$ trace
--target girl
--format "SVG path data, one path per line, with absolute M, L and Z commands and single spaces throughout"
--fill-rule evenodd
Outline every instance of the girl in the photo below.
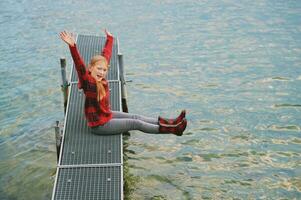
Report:
M 85 96 L 85 114 L 89 127 L 91 127 L 92 132 L 98 134 L 117 134 L 133 130 L 139 130 L 146 133 L 156 134 L 171 133 L 180 136 L 183 134 L 187 124 L 185 117 L 186 113 L 184 109 L 176 119 L 165 119 L 159 116 L 158 118 L 151 118 L 139 115 L 120 112 L 110 110 L 109 99 L 109 89 L 107 80 L 105 78 L 109 69 L 109 63 L 110 61 L 113 43 L 113 38 L 112 34 L 105 30 L 106 37 L 107 37 L 105 45 L 101 55 L 97 55 L 92 58 L 88 66 L 88 71 L 78 51 L 73 35 L 65 31 L 60 33 L 61 38 L 69 47 L 75 66 L 78 75 L 79 87 L 83 89 Z

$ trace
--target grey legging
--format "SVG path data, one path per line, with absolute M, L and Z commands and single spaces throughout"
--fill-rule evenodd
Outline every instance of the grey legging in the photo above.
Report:
M 93 133 L 103 135 L 115 134 L 119 134 L 123 132 L 127 132 L 131 130 L 139 130 L 146 133 L 156 134 L 160 132 L 159 131 L 158 119 L 154 118 L 145 117 L 140 115 L 135 114 L 123 113 L 125 112 L 112 111 L 112 119 L 102 126 L 98 126 L 91 129 Z

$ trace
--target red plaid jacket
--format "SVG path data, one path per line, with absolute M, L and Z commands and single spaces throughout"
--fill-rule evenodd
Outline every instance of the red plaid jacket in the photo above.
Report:
M 73 59 L 78 76 L 79 83 L 78 81 L 79 88 L 82 88 L 85 94 L 85 105 L 84 110 L 87 121 L 89 127 L 93 127 L 103 125 L 107 122 L 112 118 L 112 113 L 110 107 L 110 95 L 108 83 L 105 79 L 104 83 L 104 87 L 106 91 L 106 95 L 101 101 L 97 102 L 97 90 L 96 83 L 95 79 L 91 76 L 90 72 L 86 68 L 85 64 L 78 51 L 76 44 L 73 47 L 69 46 L 70 51 Z M 101 54 L 107 59 L 108 63 L 110 63 L 111 53 L 112 55 L 113 37 L 108 35 L 107 34 L 107 38 L 105 46 Z

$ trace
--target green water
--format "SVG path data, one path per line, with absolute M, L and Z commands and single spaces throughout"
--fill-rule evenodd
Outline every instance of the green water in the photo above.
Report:
M 301 199 L 301 135 L 300 99 L 301 79 L 301 2 L 297 0 L 279 1 L 266 0 L 246 1 L 231 0 L 215 1 L 180 0 L 168 1 L 58 1 L 11 1 L 5 0 L 0 3 L 1 40 L 0 45 L 0 84 L 0 199 L 51 199 L 56 164 L 56 157 L 53 125 L 55 121 L 63 119 L 63 105 L 60 84 L 59 58 L 63 56 L 67 57 L 67 63 L 71 62 L 68 50 L 58 37 L 58 32 L 65 29 L 79 33 L 102 34 L 102 29 L 107 28 L 115 35 L 119 37 L 121 51 L 124 55 L 126 73 L 128 96 L 128 104 L 130 112 L 155 117 L 159 114 L 166 117 L 175 117 L 183 108 L 187 109 L 188 128 L 184 136 L 178 137 L 167 135 L 147 135 L 134 130 L 127 141 L 128 146 L 126 152 L 130 171 L 133 179 L 130 199 Z

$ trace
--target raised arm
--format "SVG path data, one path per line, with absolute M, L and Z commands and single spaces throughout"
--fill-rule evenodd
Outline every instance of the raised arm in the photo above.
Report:
M 71 33 L 64 31 L 60 33 L 60 35 L 61 39 L 68 45 L 74 62 L 76 70 L 78 75 L 79 81 L 78 87 L 81 88 L 82 88 L 83 80 L 87 79 L 86 74 L 86 68 L 83 60 L 78 51 L 74 37 Z
M 110 63 L 111 56 L 112 52 L 113 42 L 114 39 L 112 34 L 106 30 L 105 29 L 106 36 L 107 38 L 106 43 L 103 49 L 102 54 L 107 60 L 108 64 Z

